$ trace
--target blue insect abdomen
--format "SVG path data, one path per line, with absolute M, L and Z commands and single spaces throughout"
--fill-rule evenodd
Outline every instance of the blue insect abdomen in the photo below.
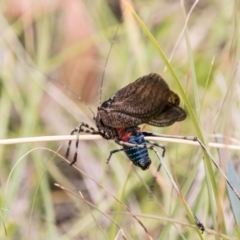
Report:
M 135 146 L 134 147 L 124 146 L 125 151 L 128 157 L 133 163 L 133 164 L 138 166 L 143 170 L 144 170 L 148 169 L 151 163 L 151 159 L 149 158 L 148 151 L 146 147 L 142 148 Z M 146 142 L 143 135 L 138 127 L 131 127 L 133 128 L 124 129 L 124 133 L 121 138 L 121 140 L 129 143 L 146 146 L 147 143 Z

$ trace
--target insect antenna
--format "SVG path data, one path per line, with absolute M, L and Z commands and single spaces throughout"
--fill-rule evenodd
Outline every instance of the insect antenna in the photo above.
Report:
M 55 82 L 61 84 L 62 84 L 63 87 L 72 94 L 86 106 L 92 114 L 95 119 L 95 114 L 93 110 L 91 108 L 87 103 L 86 101 L 82 99 L 82 98 L 69 88 L 68 89 L 67 85 L 61 83 L 57 81 Z
M 99 134 L 99 132 L 95 129 L 89 126 L 88 124 L 81 122 L 78 127 L 73 129 L 70 134 L 73 135 L 76 133 L 76 142 L 74 156 L 72 162 L 69 164 L 72 165 L 77 161 L 78 152 L 79 138 L 80 131 L 81 132 L 83 132 L 91 134 Z M 87 103 L 86 101 L 85 101 L 77 94 L 66 85 L 52 77 L 41 71 L 34 66 L 29 64 L 28 65 L 32 68 L 44 75 L 47 79 L 49 79 L 54 82 L 61 85 L 64 88 L 74 96 L 85 105 L 92 114 L 94 120 L 96 117 L 94 112 L 91 108 Z M 69 140 L 67 150 L 65 154 L 65 156 L 67 159 L 69 155 L 72 142 L 72 140 Z
M 86 106 L 93 116 L 93 118 L 95 118 L 95 114 L 94 112 L 84 99 L 83 99 L 77 94 L 72 90 L 65 84 L 59 81 L 45 73 L 39 70 L 39 69 L 32 65 L 28 64 L 31 68 L 33 68 L 37 71 L 39 72 L 46 77 L 46 78 L 51 80 L 51 81 L 56 83 L 60 85 L 74 96 Z
M 110 48 L 109 48 L 107 56 L 105 61 L 102 75 L 101 80 L 100 88 L 99 93 L 99 105 L 103 104 L 102 103 L 102 99 L 103 85 L 105 75 L 108 61 L 110 56 L 111 50 L 112 52 L 113 45 L 115 41 L 116 37 L 117 36 L 120 25 L 120 24 L 121 23 L 123 19 L 123 15 L 125 10 L 125 6 L 122 11 L 122 14 L 120 19 L 120 23 L 119 23 L 116 30 L 112 40 L 111 43 Z

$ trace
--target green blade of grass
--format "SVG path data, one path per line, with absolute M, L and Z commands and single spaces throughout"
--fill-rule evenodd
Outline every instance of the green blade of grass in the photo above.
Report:
M 167 67 L 171 75 L 174 80 L 183 99 L 190 117 L 193 123 L 196 133 L 197 136 L 204 145 L 205 145 L 204 137 L 200 128 L 199 122 L 193 109 L 188 98 L 187 97 L 179 80 L 176 74 L 166 56 L 156 40 L 149 30 L 137 14 L 130 5 L 126 2 L 125 3 L 127 7 L 132 13 L 136 19 L 138 23 L 144 31 L 154 46 L 161 57 L 164 63 Z M 208 185 L 209 193 L 212 189 L 213 190 L 215 197 L 216 205 L 218 210 L 219 218 L 219 219 L 224 220 L 223 210 L 221 204 L 221 202 L 219 196 L 218 189 L 215 178 L 210 158 L 209 157 L 205 151 L 203 151 L 204 157 L 205 169 L 207 174 L 206 175 Z M 223 233 L 226 233 L 226 229 L 224 221 L 221 221 L 221 225 Z M 210 186 L 210 182 L 211 182 L 212 188 L 211 190 Z M 189 218 L 192 220 L 192 217 Z

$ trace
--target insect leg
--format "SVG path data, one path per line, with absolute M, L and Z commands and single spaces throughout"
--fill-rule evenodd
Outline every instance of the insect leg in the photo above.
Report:
M 195 221 L 196 226 L 199 228 L 202 233 L 205 231 L 204 225 L 202 224 L 193 212 L 188 204 L 181 193 L 176 183 L 171 175 L 162 158 L 158 153 L 154 147 L 150 148 L 153 150 L 159 159 L 161 163 L 162 166 L 164 167 L 165 171 L 167 174 L 175 189 L 179 196 L 182 201 L 183 202 L 184 202 L 189 212 L 191 212 L 192 216 Z
M 115 140 L 116 143 L 122 146 L 132 147 L 145 148 L 146 148 L 146 145 L 144 144 L 140 145 L 142 144 L 138 144 L 126 142 L 117 140 Z
M 67 151 L 66 152 L 65 157 L 68 158 L 71 145 L 72 141 L 73 140 L 69 140 L 68 145 Z M 79 128 L 75 128 L 71 131 L 70 135 L 74 135 L 75 132 L 78 132 Z
M 77 153 L 79 141 L 79 136 L 80 132 L 83 132 L 93 134 L 98 134 L 98 131 L 97 131 L 93 128 L 88 125 L 88 124 L 81 122 L 78 127 L 74 128 L 71 132 L 70 134 L 72 135 L 76 133 L 77 133 L 76 144 L 74 156 L 73 160 L 70 164 L 70 166 L 74 164 L 77 160 L 77 154 L 79 153 Z M 72 141 L 71 139 L 68 144 L 67 153 L 66 151 L 65 157 L 68 158 L 69 154 Z M 87 129 L 83 129 L 84 126 Z
M 192 211 L 194 218 L 195 222 L 197 226 L 201 231 L 202 234 L 205 230 L 205 227 L 204 226 L 199 220 L 193 212 Z
M 196 137 L 192 136 L 178 136 L 168 135 L 158 134 L 150 132 L 143 132 L 144 136 L 162 137 L 168 138 L 179 139 L 189 141 L 198 142 L 199 145 L 206 153 L 208 155 L 212 162 L 215 166 L 220 172 L 229 186 L 233 191 L 239 200 L 240 200 L 240 196 L 239 192 L 238 192 L 230 181 L 225 173 L 215 160 L 207 148 L 201 141 L 201 140 Z
M 163 158 L 165 155 L 166 149 L 164 145 L 158 143 L 152 142 L 154 141 L 144 140 L 151 145 L 150 147 L 151 149 L 151 146 L 155 146 L 161 148 L 163 150 L 162 155 Z
M 192 217 L 195 221 L 196 226 L 199 228 L 202 233 L 203 233 L 205 229 L 204 226 L 198 219 L 191 209 L 181 193 L 176 183 L 170 173 L 163 160 L 163 158 L 165 154 L 165 147 L 162 145 L 151 141 L 147 141 L 145 142 L 149 145 L 143 144 L 142 145 L 130 143 L 117 140 L 114 141 L 117 143 L 123 146 L 132 147 L 145 148 L 153 150 L 157 156 L 160 162 L 160 163 L 157 170 L 158 173 L 160 170 L 161 166 L 163 166 L 168 176 L 174 187 L 180 198 L 185 204 L 185 205 L 190 213 L 191 213 Z M 158 147 L 162 149 L 163 149 L 163 151 L 162 156 L 160 156 L 156 149 L 153 147 Z M 152 191 L 151 187 L 150 186 L 150 191 Z
M 122 151 L 126 150 L 122 148 L 123 149 L 118 149 L 110 151 L 110 153 L 107 159 L 107 162 L 106 163 L 108 164 L 113 154 L 121 151 Z
M 152 182 L 150 186 L 150 197 L 151 199 L 151 195 L 154 191 L 154 187 L 156 183 L 157 175 L 158 172 L 159 174 L 162 165 L 160 160 L 160 163 L 159 163 L 155 177 L 154 177 Z M 152 149 L 153 149 L 153 145 L 154 146 L 161 148 L 163 150 L 162 154 L 162 158 L 164 158 L 166 150 L 165 146 L 161 144 L 156 143 L 151 141 L 146 140 L 146 142 L 150 144 L 149 148 Z

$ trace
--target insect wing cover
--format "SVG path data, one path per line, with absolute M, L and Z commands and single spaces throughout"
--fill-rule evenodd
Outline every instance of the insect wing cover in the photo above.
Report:
M 98 109 L 98 113 L 104 125 L 114 128 L 121 128 L 135 126 L 145 123 L 152 125 L 161 127 L 170 125 L 177 121 L 183 121 L 186 117 L 186 113 L 183 109 L 179 107 L 180 100 L 177 94 L 173 92 L 169 89 L 168 85 L 160 75 L 155 73 L 151 73 L 139 78 L 134 82 L 121 89 L 114 95 L 103 103 Z

